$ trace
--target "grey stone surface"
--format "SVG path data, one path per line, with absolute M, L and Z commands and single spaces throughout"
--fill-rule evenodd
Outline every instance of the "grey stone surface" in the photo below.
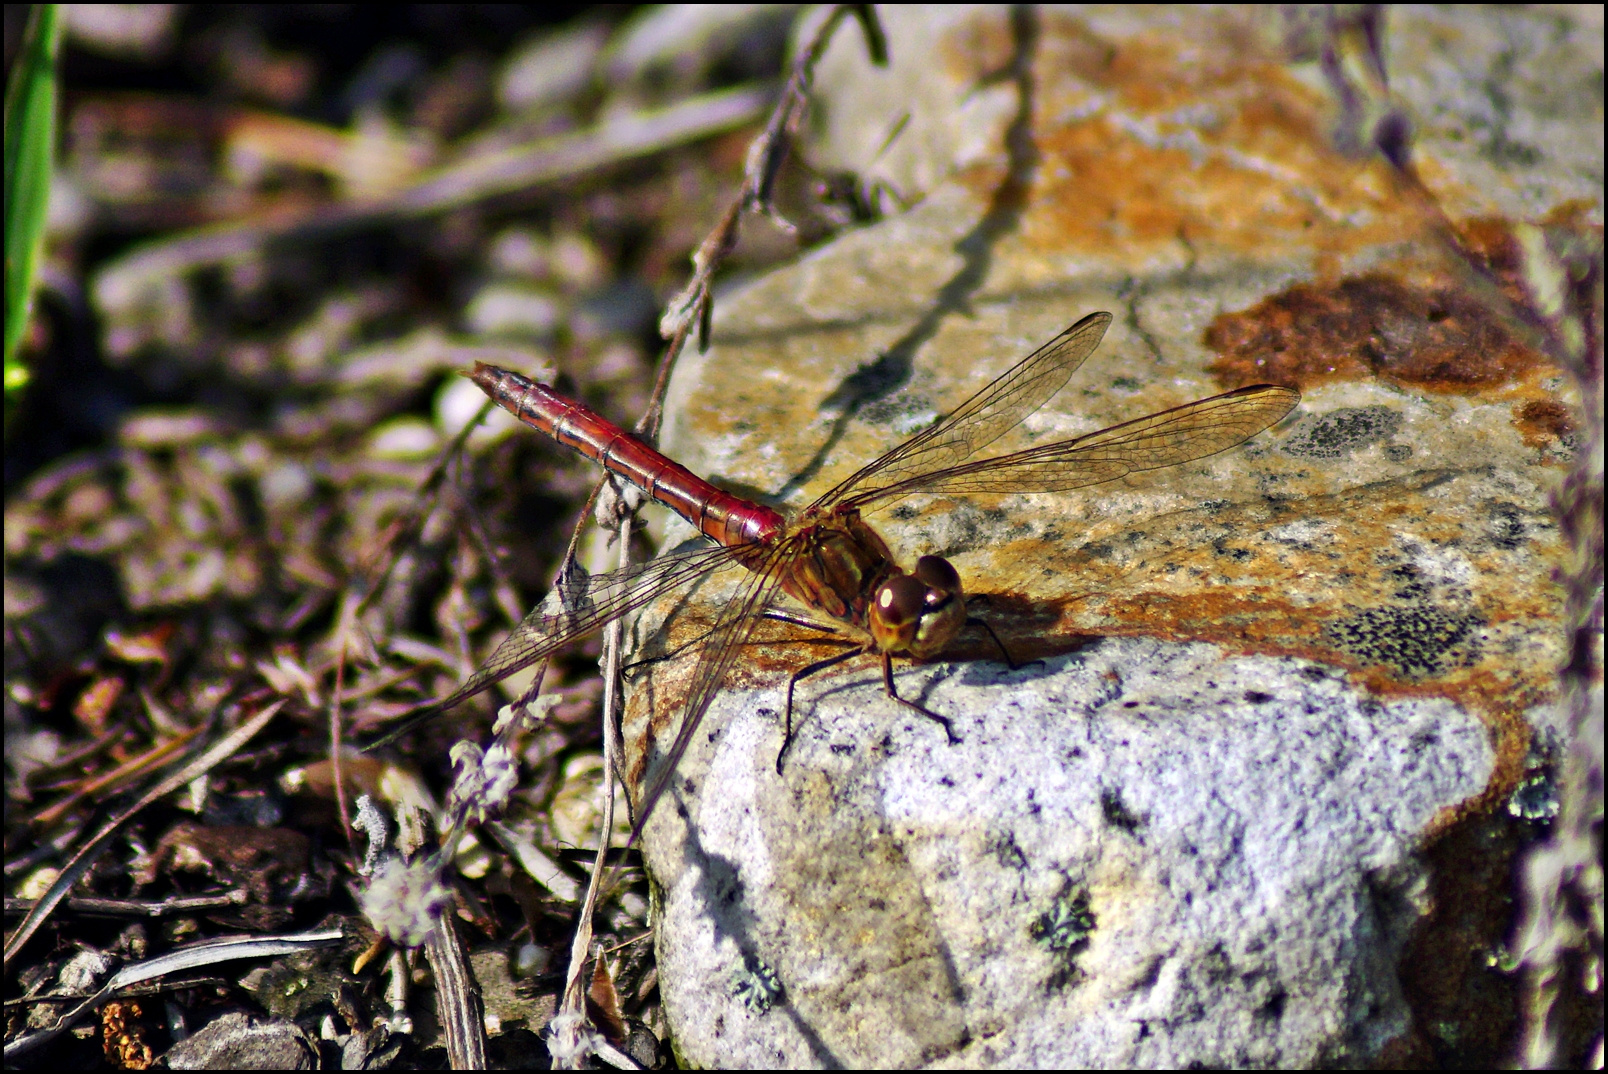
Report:
M 1415 844 L 1434 815 L 1484 788 L 1494 757 L 1481 724 L 1442 700 L 1370 701 L 1324 668 L 1288 658 L 1226 658 L 1214 647 L 1107 638 L 1081 652 L 1009 672 L 999 665 L 939 665 L 899 676 L 903 693 L 956 718 L 962 744 L 949 746 L 939 727 L 885 699 L 874 671 L 804 690 L 801 729 L 780 778 L 772 766 L 781 737 L 778 690 L 723 695 L 710 719 L 722 732 L 700 737 L 654 830 L 656 876 L 665 889 L 659 932 L 660 979 L 682 1061 L 729 1066 L 1295 1066 L 1364 1060 L 1407 1023 L 1393 968 L 1407 930 L 1424 907 Z
M 289 1070 L 316 1069 L 320 1064 L 317 1042 L 292 1021 L 259 1019 L 242 1012 L 231 1012 L 214 1019 L 195 1033 L 174 1045 L 164 1057 L 170 1069 Z

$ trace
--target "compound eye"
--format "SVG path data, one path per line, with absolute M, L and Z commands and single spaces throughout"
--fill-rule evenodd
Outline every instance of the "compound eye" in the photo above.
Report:
M 935 556 L 925 556 L 918 558 L 912 576 L 930 589 L 939 591 L 946 596 L 958 593 L 961 587 L 961 581 L 955 568 L 945 559 Z
M 928 587 L 911 575 L 900 575 L 889 580 L 879 589 L 876 600 L 878 608 L 884 622 L 895 627 L 917 620 L 921 614 L 925 604 Z

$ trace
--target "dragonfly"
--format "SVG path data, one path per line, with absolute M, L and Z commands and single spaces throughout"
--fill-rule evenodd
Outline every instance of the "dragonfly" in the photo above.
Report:
M 786 725 L 777 768 L 791 740 L 793 689 L 802 678 L 859 655 L 880 659 L 885 694 L 941 725 L 951 742 L 958 742 L 949 719 L 897 694 L 892 658 L 935 659 L 968 622 L 962 581 L 953 565 L 939 556 L 923 555 L 906 571 L 863 514 L 918 494 L 944 495 L 1066 491 L 1208 457 L 1241 444 L 1284 418 L 1300 401 L 1299 391 L 1267 383 L 1248 386 L 1076 437 L 993 457 L 975 457 L 1054 396 L 1099 345 L 1112 315 L 1100 311 L 1080 319 L 936 422 L 851 474 L 793 516 L 722 490 L 584 406 L 516 372 L 479 362 L 467 375 L 495 402 L 524 423 L 589 457 L 685 519 L 712 543 L 605 574 L 565 577 L 473 676 L 427 714 L 449 709 L 584 636 L 680 587 L 727 568 L 748 572 L 704 639 L 693 669 L 677 733 L 636 812 L 633 834 L 641 831 L 725 678 L 762 619 L 784 594 L 831 621 L 825 628 L 840 630 L 847 650 L 794 672 L 787 687 Z

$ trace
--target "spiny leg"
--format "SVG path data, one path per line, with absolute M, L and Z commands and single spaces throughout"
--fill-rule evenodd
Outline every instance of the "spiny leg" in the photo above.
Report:
M 786 696 L 784 724 L 784 740 L 776 758 L 776 772 L 781 775 L 783 758 L 793 739 L 793 732 L 791 720 L 795 687 L 799 681 L 808 676 L 836 665 L 867 651 L 863 646 L 855 645 L 851 649 L 808 665 L 794 673 L 789 680 Z
M 885 692 L 896 701 L 939 723 L 944 729 L 951 745 L 958 744 L 962 741 L 953 731 L 950 720 L 916 703 L 903 698 L 898 695 L 895 688 L 892 673 L 891 653 L 883 652 L 882 663 Z

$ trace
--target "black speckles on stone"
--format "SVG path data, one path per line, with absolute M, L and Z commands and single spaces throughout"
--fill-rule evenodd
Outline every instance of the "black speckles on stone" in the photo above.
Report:
M 1214 985 L 1219 985 L 1235 976 L 1234 967 L 1222 944 L 1218 943 L 1214 945 L 1202 955 L 1199 967 L 1208 982 Z
M 1403 563 L 1396 566 L 1387 572 L 1388 576 L 1394 579 L 1398 587 L 1393 595 L 1395 599 L 1403 601 L 1420 600 L 1430 596 L 1430 588 L 1422 579 L 1422 573 L 1415 565 Z
M 1287 992 L 1281 987 L 1275 985 L 1257 1012 L 1258 1016 L 1274 1021 L 1279 1020 L 1282 1016 L 1287 1000 Z
M 1018 872 L 1027 870 L 1028 863 L 1025 855 L 1010 832 L 1006 832 L 990 840 L 989 849 L 1001 866 Z
M 1100 678 L 1096 688 L 1096 692 L 1090 701 L 1091 711 L 1096 710 L 1117 701 L 1124 695 L 1124 684 L 1122 679 L 1118 674 Z
M 1091 559 L 1108 560 L 1114 556 L 1116 550 L 1107 542 L 1099 541 L 1085 543 L 1080 550 Z
M 1365 608 L 1324 628 L 1327 642 L 1366 664 L 1381 665 L 1394 669 L 1404 679 L 1417 680 L 1440 675 L 1455 667 L 1471 664 L 1479 643 L 1476 633 L 1486 622 L 1478 615 L 1453 613 L 1431 606 Z
M 1532 168 L 1545 158 L 1543 152 L 1538 148 L 1519 142 L 1511 141 L 1504 137 L 1499 137 L 1482 148 L 1482 155 L 1486 156 L 1498 163 L 1511 163 L 1521 169 Z
M 1514 504 L 1505 502 L 1492 503 L 1489 509 L 1488 534 L 1493 545 L 1505 551 L 1513 551 L 1523 546 L 1528 540 L 1528 533 L 1523 510 Z
M 1229 546 L 1227 537 L 1218 537 L 1212 543 L 1214 553 L 1220 556 L 1225 556 L 1237 562 L 1243 562 L 1254 557 L 1254 553 L 1246 549 Z
M 1409 445 L 1396 443 L 1386 445 L 1383 450 L 1386 457 L 1390 461 L 1399 463 L 1407 461 L 1413 454 L 1413 448 Z
M 1341 409 L 1317 416 L 1299 426 L 1284 442 L 1282 450 L 1293 457 L 1319 459 L 1334 459 L 1343 457 L 1363 447 L 1390 438 L 1399 429 L 1402 419 L 1396 411 L 1383 406 Z
M 1440 744 L 1441 738 L 1438 732 L 1431 730 L 1412 734 L 1409 739 L 1408 744 L 1411 752 L 1416 755 L 1425 754 Z
M 1117 791 L 1113 789 L 1106 789 L 1101 792 L 1100 800 L 1103 817 L 1108 824 L 1131 834 L 1143 826 L 1143 819 L 1128 810 Z
M 1256 690 L 1248 690 L 1243 694 L 1244 698 L 1248 703 L 1260 705 L 1274 700 L 1274 695 Z

